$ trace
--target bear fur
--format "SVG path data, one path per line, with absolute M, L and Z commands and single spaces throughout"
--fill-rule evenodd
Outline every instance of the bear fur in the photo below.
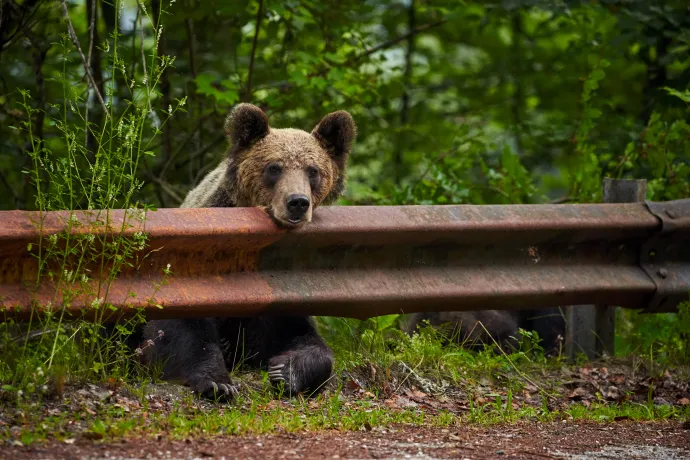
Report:
M 475 349 L 486 345 L 499 344 L 504 350 L 508 350 L 518 345 L 519 335 L 519 329 L 536 332 L 541 340 L 541 345 L 548 356 L 560 353 L 565 337 L 565 318 L 560 308 L 552 308 L 510 311 L 499 310 L 443 312 L 427 312 L 410 314 L 402 327 L 411 336 L 425 320 L 435 329 L 448 338 L 468 348 Z
M 302 226 L 311 221 L 313 209 L 336 199 L 344 192 L 347 159 L 356 135 L 355 122 L 347 112 L 341 111 L 328 114 L 310 132 L 294 129 L 277 129 L 270 127 L 268 118 L 262 110 L 252 104 L 238 104 L 226 118 L 225 131 L 231 145 L 225 159 L 188 194 L 181 207 L 262 207 L 279 225 L 291 228 Z M 163 363 L 163 379 L 180 381 L 205 397 L 229 399 L 237 392 L 227 372 L 241 362 L 251 366 L 267 369 L 273 386 L 283 386 L 288 395 L 317 391 L 330 379 L 333 363 L 333 353 L 319 334 L 312 318 L 303 316 L 259 316 L 245 318 L 232 317 L 154 320 L 148 322 L 133 341 L 140 343 L 153 340 L 153 346 L 142 347 L 142 359 L 146 364 Z

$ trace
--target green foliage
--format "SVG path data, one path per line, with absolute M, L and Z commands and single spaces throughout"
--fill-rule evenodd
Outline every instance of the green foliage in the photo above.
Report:
M 687 347 L 690 342 L 690 302 L 681 303 L 678 314 L 646 314 L 638 312 L 618 312 L 617 325 L 619 331 L 616 342 L 617 353 L 623 355 L 629 354 L 646 355 L 652 363 L 656 362 L 661 366 L 684 364 L 690 363 L 690 352 Z
M 318 318 L 319 329 L 336 354 L 337 375 L 362 369 L 394 369 L 402 367 L 408 378 L 413 378 L 416 385 L 427 383 L 431 388 L 438 382 L 457 385 L 495 379 L 501 373 L 515 372 L 515 381 L 501 383 L 505 385 L 521 385 L 524 374 L 521 369 L 527 370 L 560 365 L 560 357 L 547 361 L 536 332 L 524 331 L 515 350 L 503 350 L 494 343 L 487 343 L 481 351 L 471 351 L 428 324 L 423 325 L 411 336 L 401 331 L 398 314 L 363 321 L 340 318 Z
M 599 88 L 599 84 L 606 76 L 604 69 L 610 66 L 609 60 L 601 59 L 595 66 L 584 81 L 582 96 L 582 117 L 573 141 L 576 145 L 573 157 L 573 164 L 569 170 L 572 171 L 570 195 L 577 201 L 600 201 L 601 195 L 601 172 L 596 147 L 589 140 L 591 132 L 603 112 L 595 106 L 593 98 L 595 91 Z
M 651 116 L 638 146 L 626 148 L 626 155 L 622 166 L 629 171 L 636 164 L 645 168 L 653 179 L 649 181 L 649 192 L 655 200 L 670 200 L 690 196 L 690 164 L 687 159 L 690 152 L 690 126 L 685 119 L 663 120 L 660 113 L 654 112 Z M 671 89 L 667 89 L 668 93 L 684 101 L 690 96 L 688 91 L 681 93 Z
M 131 84 L 141 85 L 145 71 L 138 56 L 161 56 L 146 66 L 160 66 L 159 89 L 147 101 L 163 117 L 185 100 L 187 113 L 169 120 L 151 116 L 156 127 L 140 133 L 146 152 L 161 153 L 137 163 L 132 199 L 162 207 L 177 206 L 184 195 L 218 160 L 222 152 L 224 116 L 237 101 L 252 101 L 267 110 L 274 125 L 309 128 L 328 111 L 345 108 L 353 113 L 359 127 L 345 204 L 380 203 L 521 203 L 553 200 L 598 201 L 602 176 L 645 178 L 653 182 L 650 194 L 669 197 L 688 196 L 686 139 L 683 135 L 690 78 L 690 23 L 681 2 L 611 4 L 607 2 L 500 2 L 490 5 L 479 2 L 415 4 L 413 25 L 408 3 L 310 1 L 218 5 L 212 2 L 120 2 L 116 5 L 92 0 L 70 6 L 73 24 L 96 81 L 117 121 L 133 104 Z M 63 99 L 62 74 L 72 94 L 85 101 L 84 65 L 72 46 L 66 62 L 63 58 L 65 24 L 50 2 L 37 6 L 43 20 L 0 33 L 3 89 L 0 93 L 0 189 L 0 209 L 35 208 L 33 190 L 21 171 L 27 168 L 26 151 L 36 152 L 37 143 L 66 159 L 69 143 L 57 142 L 65 125 L 51 122 L 52 103 Z M 109 137 L 116 128 L 101 111 L 93 90 L 88 94 L 92 131 Z M 29 115 L 16 109 L 24 88 L 31 92 Z M 101 8 L 92 35 L 89 31 L 91 3 Z M 156 32 L 158 15 L 166 19 L 164 38 Z M 69 123 L 82 122 L 79 114 L 67 111 Z M 35 142 L 24 128 L 30 122 Z
M 88 79 L 80 81 L 78 66 L 74 66 L 74 46 L 67 34 L 62 35 L 59 44 L 61 69 L 54 72 L 53 84 L 61 86 L 62 95 L 38 110 L 29 91 L 20 88 L 20 105 L 26 118 L 11 128 L 27 137 L 26 167 L 21 171 L 34 189 L 35 225 L 42 235 L 39 244 L 29 244 L 27 251 L 37 260 L 38 272 L 32 290 L 39 297 L 42 284 L 55 288 L 56 295 L 49 301 L 36 296 L 28 323 L 17 323 L 4 317 L 0 325 L 0 348 L 4 358 L 0 363 L 0 378 L 5 390 L 21 395 L 59 393 L 67 380 L 123 378 L 134 374 L 133 362 L 121 343 L 143 319 L 143 312 L 135 310 L 129 319 L 108 331 L 105 326 L 118 311 L 109 303 L 110 287 L 122 270 L 133 268 L 147 241 L 144 225 L 147 211 L 155 208 L 135 200 L 144 183 L 138 177 L 141 165 L 154 155 L 150 145 L 173 115 L 185 106 L 185 97 L 161 111 L 153 110 L 153 103 L 160 94 L 157 90 L 162 77 L 175 60 L 158 54 L 154 45 L 147 57 L 142 48 L 141 61 L 126 64 L 120 49 L 119 34 L 113 33 L 111 42 L 105 42 L 101 50 L 110 65 L 106 70 L 114 77 L 100 88 Z M 67 210 L 64 230 L 56 234 L 44 228 L 45 211 Z M 72 321 L 67 312 L 70 305 L 81 302 L 87 305 L 83 312 L 90 318 Z M 126 98 L 123 104 L 113 104 L 118 78 L 126 85 Z M 43 126 L 35 126 L 36 117 L 55 130 L 55 137 L 42 136 Z M 154 31 L 161 18 L 152 19 L 144 13 L 157 42 L 162 33 Z M 116 2 L 115 20 L 119 20 L 121 2 Z M 118 218 L 112 211 L 116 209 L 124 210 Z M 160 286 L 151 286 L 152 298 Z M 147 292 L 129 294 L 146 298 Z M 0 297 L 0 315 L 5 311 Z M 170 274 L 170 266 L 164 272 Z
M 232 82 L 231 80 L 223 80 L 218 84 L 215 83 L 212 76 L 207 74 L 202 74 L 197 77 L 195 81 L 197 86 L 197 93 L 207 96 L 212 97 L 216 103 L 223 105 L 230 106 L 238 102 L 239 93 L 236 89 L 236 82 Z

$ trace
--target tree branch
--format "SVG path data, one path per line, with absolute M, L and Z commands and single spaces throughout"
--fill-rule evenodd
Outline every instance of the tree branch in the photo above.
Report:
M 70 37 L 80 56 L 88 79 L 93 87 L 100 104 L 106 117 L 109 117 L 106 105 L 102 96 L 91 73 L 89 66 L 79 43 L 78 38 L 72 24 L 67 7 L 66 0 L 62 0 L 61 5 L 62 5 L 63 17 L 67 25 Z
M 190 123 L 199 118 L 198 114 L 203 113 L 203 109 L 197 97 L 196 85 L 197 71 L 197 39 L 195 31 L 195 24 L 193 18 L 189 17 L 185 19 L 189 60 L 189 78 L 187 84 L 188 103 L 187 118 Z M 194 146 L 197 147 L 201 144 L 201 132 L 202 120 L 208 117 L 202 117 L 196 128 L 192 130 L 187 138 L 184 142 L 185 146 L 190 139 L 194 138 Z M 186 7 L 192 12 L 195 8 L 196 0 L 186 0 Z M 195 166 L 191 161 L 188 165 L 188 176 L 191 181 L 193 178 L 193 171 Z M 162 174 L 158 177 L 163 177 L 167 168 L 172 161 L 165 164 Z M 182 147 L 178 147 L 171 157 L 175 158 Z
M 94 36 L 95 14 L 96 9 L 93 4 L 94 0 L 87 0 L 87 12 L 90 8 L 89 27 L 90 32 L 87 59 L 87 65 L 91 68 L 91 64 Z M 89 140 L 89 100 L 91 84 L 89 79 L 89 83 L 87 86 L 87 96 L 85 106 L 85 125 L 84 134 L 85 138 L 84 142 L 87 149 L 90 143 Z
M 412 29 L 406 33 L 388 41 L 380 44 L 358 55 L 353 59 L 346 61 L 345 66 L 354 64 L 375 53 L 389 48 L 420 33 L 447 23 L 447 19 L 442 19 L 436 22 L 423 25 Z
M 140 50 L 142 62 L 142 66 L 145 77 L 146 85 L 148 88 L 150 78 L 147 73 L 146 60 L 145 52 L 144 47 L 145 39 L 143 23 L 143 14 L 142 14 L 143 7 L 140 0 L 137 1 L 138 11 L 139 30 L 140 36 Z M 150 98 L 147 98 L 149 111 L 150 113 L 153 110 L 151 105 Z M 154 34 L 156 33 L 154 30 Z
M 201 130 L 203 123 L 215 114 L 212 112 L 200 118 L 197 123 L 195 127 L 183 140 L 178 143 L 178 147 L 173 153 L 170 158 L 163 166 L 160 171 L 159 178 L 165 177 L 168 169 L 173 163 L 178 156 L 187 145 L 190 140 Z
M 129 80 L 132 81 L 135 79 L 135 74 L 137 59 L 137 54 L 136 39 L 138 30 L 138 26 L 140 19 L 141 12 L 141 8 L 139 2 L 137 2 L 137 10 L 135 18 L 132 25 L 132 43 L 131 47 L 132 51 L 132 58 L 130 74 Z
M 196 79 L 197 75 L 196 68 L 196 46 L 197 42 L 194 27 L 194 23 L 192 17 L 185 18 L 185 23 L 188 41 L 189 67 L 190 73 L 193 79 Z M 193 10 L 192 4 L 189 9 Z
M 184 200 L 172 187 L 170 184 L 158 178 L 153 177 L 152 180 L 155 184 L 159 185 L 161 190 L 173 200 L 179 206 Z
M 15 193 L 14 189 L 10 184 L 6 177 L 4 175 L 0 169 L 0 181 L 5 187 L 9 193 L 10 193 L 14 200 L 16 206 L 19 202 L 19 198 L 17 194 Z
M 97 13 L 97 0 L 86 0 L 86 10 L 89 17 L 88 21 L 89 27 L 89 41 L 87 59 L 87 64 L 93 76 L 96 85 L 95 89 L 102 94 L 105 94 L 104 84 L 102 76 L 101 57 L 99 49 L 93 45 L 99 41 L 99 37 L 97 27 L 98 18 Z M 87 86 L 87 97 L 85 105 L 85 145 L 90 157 L 93 159 L 98 151 L 98 140 L 89 126 L 89 114 L 90 98 L 92 86 L 90 80 Z M 102 115 L 95 109 L 94 124 L 99 127 L 102 122 Z
M 200 157 L 204 155 L 219 144 L 225 139 L 225 135 L 221 134 L 213 139 L 205 146 L 193 153 L 187 156 L 174 166 L 177 168 L 181 168 Z M 170 161 L 165 163 L 159 173 L 150 172 L 146 175 L 150 178 L 147 182 L 152 182 L 163 181 L 163 179 L 166 174 L 167 170 L 173 163 L 174 156 Z M 184 141 L 185 143 L 189 141 L 193 133 L 190 133 Z M 182 150 L 181 147 L 178 152 Z
M 213 148 L 220 143 L 226 138 L 224 134 L 220 134 L 215 138 L 208 144 L 192 154 L 187 157 L 181 162 L 180 166 L 183 166 L 189 162 L 194 160 L 199 157 L 204 155 Z
M 30 24 L 40 8 L 43 0 L 29 0 L 19 4 L 14 1 L 14 8 L 10 6 L 6 12 L 4 8 L 4 3 L 0 0 L 0 53 L 9 47 L 18 36 L 23 32 L 27 30 L 32 29 L 34 25 L 41 21 L 38 20 L 32 24 Z M 10 33 L 10 27 L 14 26 L 14 30 Z
M 250 60 L 248 72 L 247 82 L 245 90 L 245 94 L 243 100 L 245 102 L 250 102 L 252 98 L 252 85 L 253 71 L 256 51 L 262 18 L 263 0 L 257 0 L 259 1 L 257 14 L 256 19 L 256 25 L 255 30 L 250 57 Z
M 161 103 L 163 113 L 167 112 L 171 104 L 171 99 L 170 95 L 171 87 L 167 65 L 162 71 L 160 77 Z M 171 156 L 172 150 L 172 119 L 163 125 L 163 158 L 167 160 Z M 152 0 L 152 13 L 155 24 L 155 30 L 157 34 L 160 29 L 160 20 L 162 11 L 161 0 Z M 158 41 L 158 56 L 164 56 L 166 52 L 166 39 L 161 36 Z
M 407 51 L 405 57 L 405 68 L 403 78 L 403 87 L 402 104 L 400 116 L 400 125 L 403 130 L 409 122 L 409 108 L 410 90 L 413 65 L 412 58 L 413 58 L 415 39 L 415 34 L 411 33 L 416 29 L 415 1 L 411 0 L 408 10 L 408 20 Z M 403 175 L 403 153 L 406 143 L 402 132 L 400 132 L 397 137 L 396 147 L 393 164 L 394 172 L 393 177 L 395 183 L 399 185 Z
M 94 33 L 96 17 L 96 8 L 94 4 L 95 0 L 87 0 L 87 9 L 91 8 L 90 9 L 89 25 L 88 29 L 90 34 L 89 37 L 89 41 L 87 57 L 87 63 L 90 67 L 91 63 L 94 39 Z
M 512 111 L 517 153 L 522 157 L 523 151 L 523 146 L 521 132 L 523 128 L 522 116 L 524 103 L 524 93 L 522 77 L 522 46 L 521 42 L 523 35 L 522 19 L 520 10 L 516 10 L 511 17 L 513 36 L 512 56 L 513 62 L 513 71 L 512 69 L 514 87 L 512 101 Z

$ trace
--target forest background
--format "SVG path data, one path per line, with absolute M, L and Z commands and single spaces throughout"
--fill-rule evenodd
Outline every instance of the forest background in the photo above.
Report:
M 359 133 L 350 162 L 348 189 L 340 205 L 568 203 L 600 201 L 603 177 L 648 179 L 647 199 L 666 200 L 690 197 L 690 52 L 690 11 L 685 1 L 501 1 L 491 2 L 340 0 L 263 0 L 244 2 L 187 0 L 117 1 L 0 0 L 0 209 L 114 208 L 139 202 L 158 207 L 178 207 L 187 192 L 217 165 L 227 146 L 221 125 L 233 104 L 250 101 L 266 111 L 273 126 L 309 129 L 326 113 L 345 108 L 355 117 Z M 677 322 L 676 315 L 640 316 L 622 316 L 618 345 L 622 351 L 667 339 Z M 98 180 L 104 170 L 125 175 L 119 186 L 100 189 Z M 139 149 L 135 160 L 122 154 L 130 136 L 136 137 Z M 74 183 L 94 193 L 80 193 Z

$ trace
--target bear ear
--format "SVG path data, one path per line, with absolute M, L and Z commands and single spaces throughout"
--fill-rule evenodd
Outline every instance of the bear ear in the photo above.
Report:
M 333 159 L 342 168 L 344 167 L 347 157 L 351 149 L 352 144 L 356 136 L 356 125 L 351 115 L 345 111 L 338 111 L 326 115 L 316 126 L 312 131 L 312 133 L 320 143 L 329 153 Z
M 226 119 L 224 127 L 226 135 L 232 143 L 233 149 L 244 149 L 266 136 L 269 132 L 269 121 L 267 115 L 258 107 L 254 105 L 246 103 L 241 103 L 233 109 Z

